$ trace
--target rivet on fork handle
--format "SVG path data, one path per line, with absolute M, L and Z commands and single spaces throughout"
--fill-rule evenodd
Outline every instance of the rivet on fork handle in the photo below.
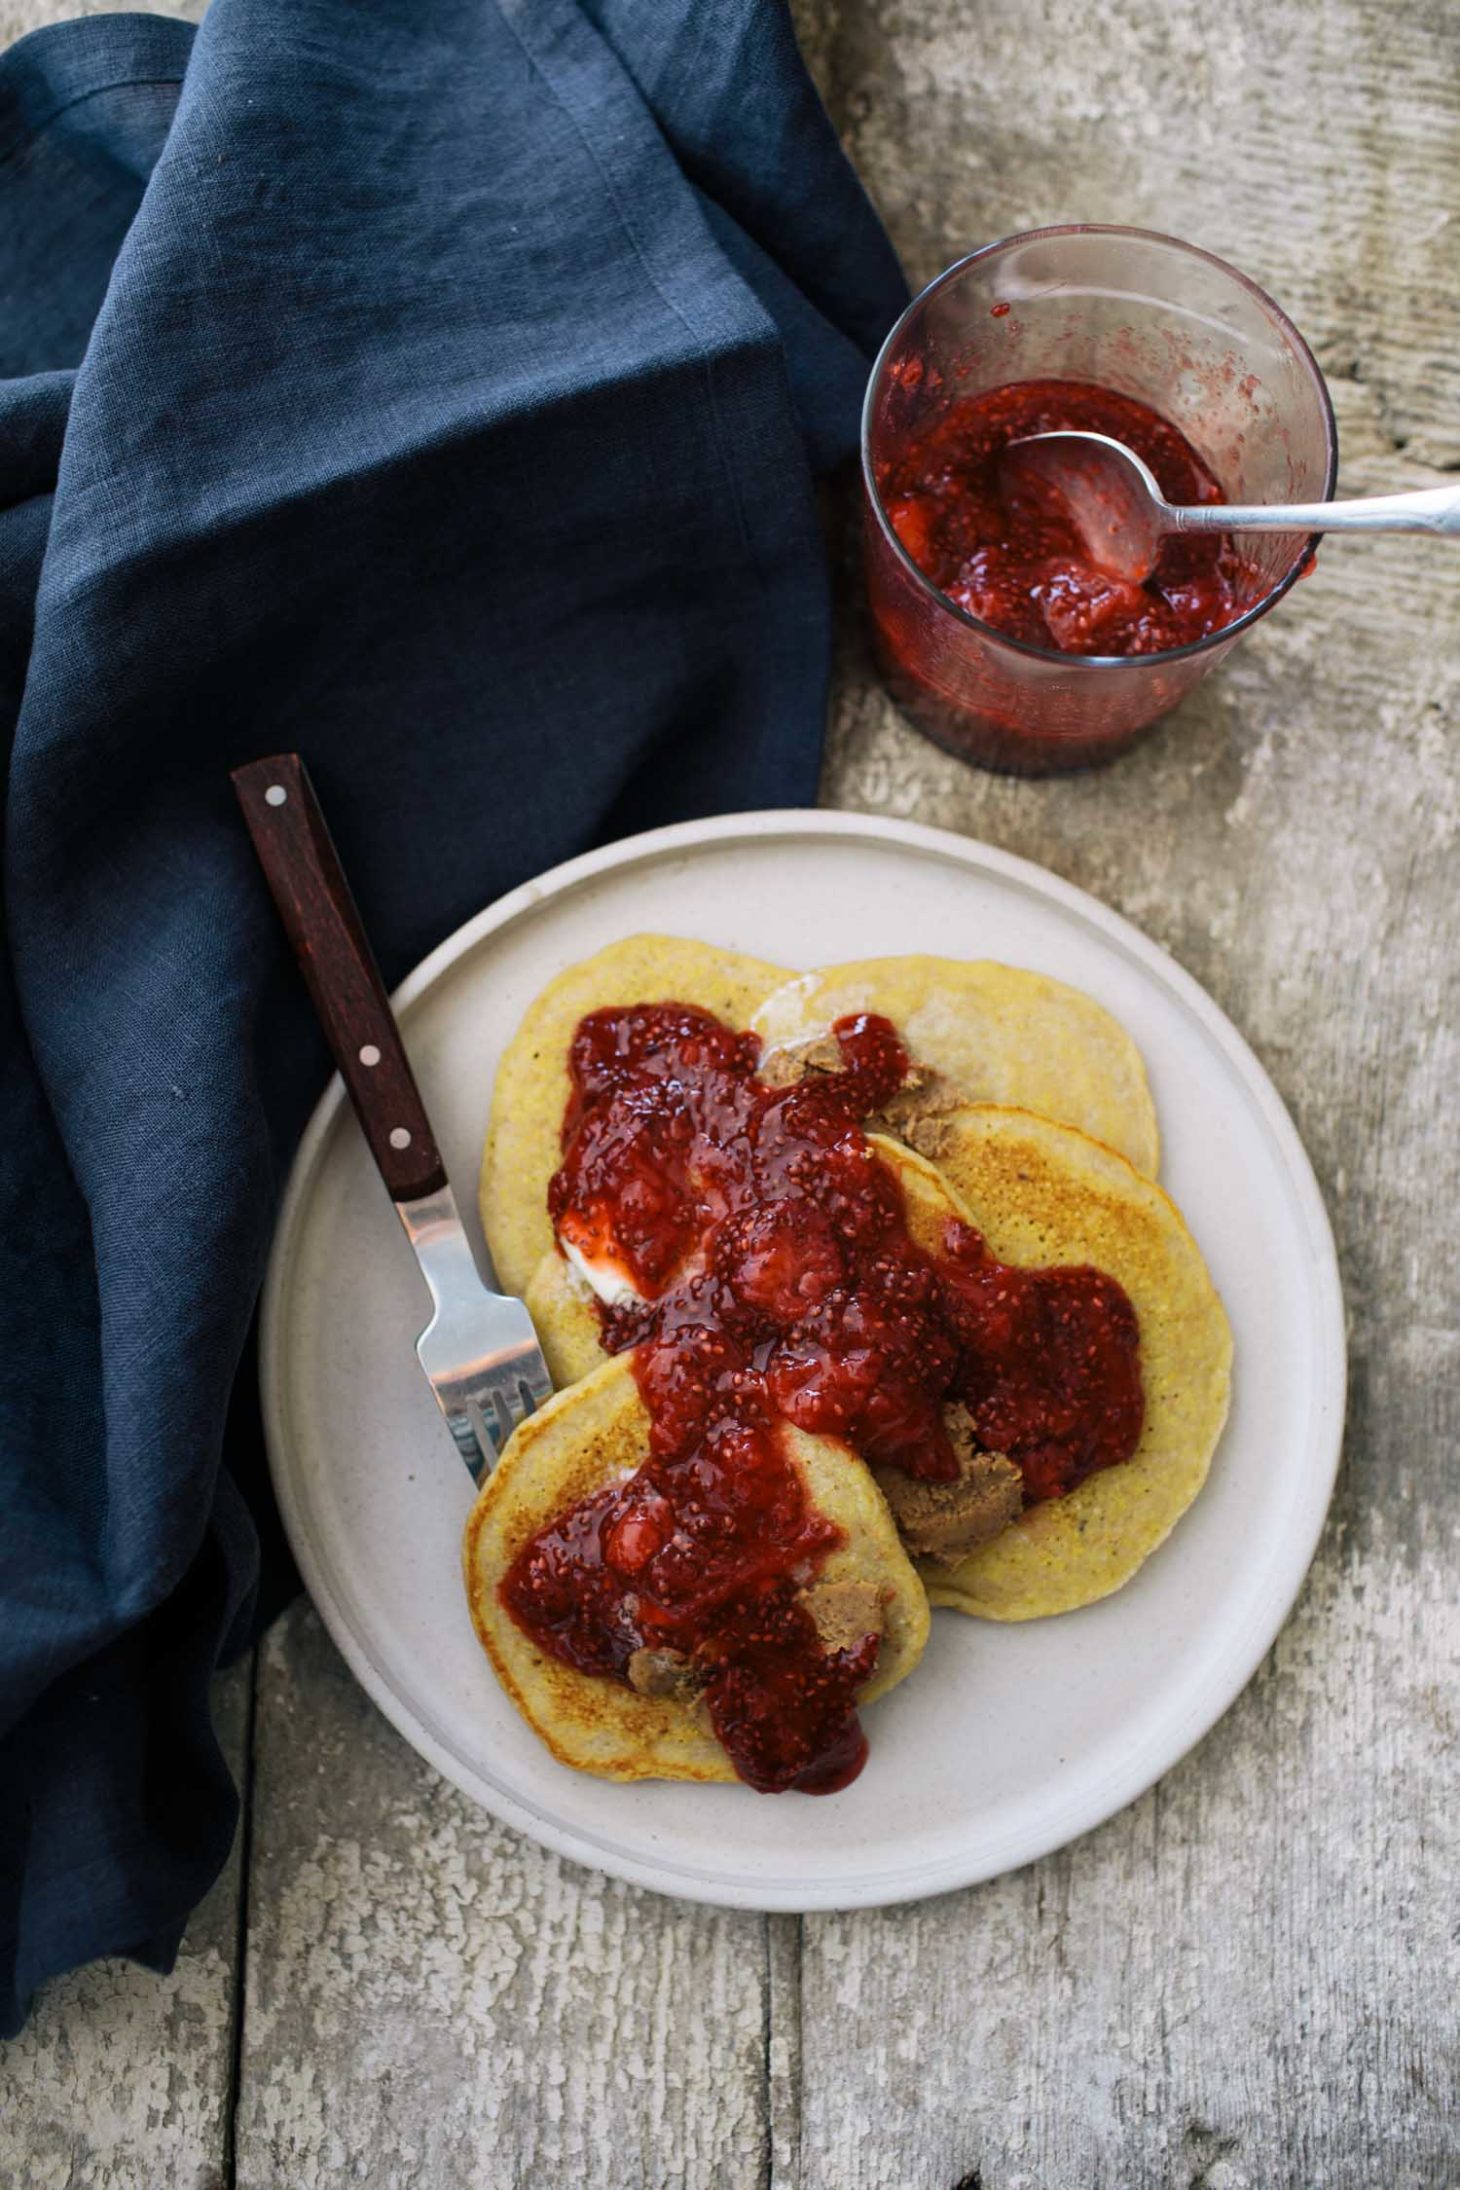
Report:
M 281 753 L 235 769 L 231 778 L 268 884 L 307 983 L 314 1005 L 376 1164 L 394 1202 L 414 1201 L 446 1186 L 445 1171 L 372 950 L 304 764 L 297 753 Z

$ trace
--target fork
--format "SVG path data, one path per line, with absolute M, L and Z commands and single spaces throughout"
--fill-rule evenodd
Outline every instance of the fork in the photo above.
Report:
M 415 1344 L 418 1358 L 460 1454 L 475 1482 L 491 1471 L 514 1428 L 550 1395 L 553 1385 L 527 1309 L 521 1300 L 489 1290 L 480 1275 L 376 962 L 312 785 L 299 754 L 285 752 L 233 770 L 232 780 L 262 868 L 373 1158 L 414 1250 L 433 1301 L 433 1315 Z

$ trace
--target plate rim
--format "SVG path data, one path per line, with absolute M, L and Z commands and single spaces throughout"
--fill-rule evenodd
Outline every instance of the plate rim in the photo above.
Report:
M 487 1814 L 573 1862 L 670 1897 L 704 1905 L 787 1914 L 901 1905 L 996 1878 L 1070 1844 L 1134 1803 L 1179 1764 L 1232 1707 L 1273 1646 L 1297 1601 L 1326 1523 L 1342 1452 L 1347 1396 L 1346 1320 L 1337 1254 L 1326 1205 L 1298 1129 L 1260 1060 L 1227 1014 L 1166 949 L 1098 898 L 1030 859 L 957 832 L 894 817 L 837 809 L 774 809 L 700 818 L 638 833 L 569 859 L 527 880 L 465 921 L 416 964 L 391 993 L 392 1007 L 401 1013 L 492 934 L 603 875 L 735 840 L 805 837 L 859 838 L 893 844 L 953 866 L 996 876 L 1090 924 L 1181 1002 L 1216 1042 L 1274 1138 L 1314 1251 L 1308 1276 L 1314 1331 L 1313 1408 L 1303 1475 L 1312 1485 L 1241 1639 L 1202 1688 L 1200 1702 L 1167 1735 L 1160 1762 L 1138 1754 L 1037 1831 L 1026 1833 L 1015 1856 L 941 1857 L 892 1879 L 875 1873 L 829 1882 L 721 1879 L 599 1844 L 472 1774 L 391 1684 L 339 1600 L 295 1500 L 286 1461 L 283 1329 L 290 1265 L 333 1125 L 347 1100 L 339 1073 L 332 1074 L 300 1139 L 278 1209 L 261 1298 L 258 1370 L 266 1454 L 281 1520 L 306 1591 L 327 1632 L 370 1699 L 413 1749 Z

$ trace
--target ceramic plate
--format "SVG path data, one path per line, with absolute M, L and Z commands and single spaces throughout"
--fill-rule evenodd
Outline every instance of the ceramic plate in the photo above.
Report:
M 1124 920 L 1039 868 L 966 839 L 893 821 L 825 812 L 737 816 L 658 831 L 591 854 L 526 885 L 462 928 L 405 980 L 394 1001 L 476 1247 L 475 1186 L 497 1058 L 531 998 L 563 966 L 640 929 L 680 933 L 797 966 L 913 951 L 998 959 L 1058 976 L 1095 996 L 1129 1027 L 1147 1060 L 1164 1139 L 1163 1180 L 1185 1213 L 1229 1309 L 1236 1344 L 1233 1410 L 1205 1491 L 1174 1534 L 1125 1589 L 1097 1606 L 1043 1622 L 1001 1627 L 941 1611 L 916 1675 L 867 1714 L 871 1759 L 851 1788 L 823 1799 L 661 1783 L 619 1786 L 575 1774 L 552 1759 L 510 1707 L 474 1637 L 459 1576 L 459 1541 L 473 1491 L 416 1365 L 412 1343 L 428 1312 L 424 1287 L 336 1080 L 302 1141 L 279 1224 L 264 1304 L 262 1368 L 266 1423 L 277 1493 L 300 1569 L 329 1632 L 378 1706 L 418 1751 L 494 1815 L 576 1860 L 667 1893 L 736 1906 L 797 1910 L 881 1904 L 933 1894 L 1003 1872 L 1070 1841 L 1137 1797 L 1213 1725 L 1249 1679 L 1283 1623 L 1313 1553 L 1337 1466 L 1345 1388 L 1342 1305 L 1331 1233 L 1307 1158 L 1276 1092 L 1242 1039 L 1199 987 Z

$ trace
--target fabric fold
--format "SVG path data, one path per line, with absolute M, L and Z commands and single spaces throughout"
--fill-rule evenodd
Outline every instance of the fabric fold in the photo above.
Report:
M 900 275 L 803 72 L 780 0 L 626 8 L 540 0 L 216 0 L 198 32 L 150 17 L 95 18 L 34 36 L 0 60 L 0 293 L 13 299 L 0 373 L 0 749 L 6 754 L 5 957 L 0 986 L 0 2028 L 13 2029 L 47 1974 L 105 1950 L 162 1962 L 229 1843 L 236 1803 L 208 1717 L 208 1677 L 255 1596 L 262 1469 L 250 1407 L 248 1336 L 278 1190 L 326 1061 L 234 810 L 226 772 L 245 757 L 292 746 L 310 762 L 389 981 L 501 891 L 603 837 L 695 813 L 807 802 L 815 793 L 828 664 L 828 603 L 813 476 L 852 451 L 869 349 L 903 302 Z

